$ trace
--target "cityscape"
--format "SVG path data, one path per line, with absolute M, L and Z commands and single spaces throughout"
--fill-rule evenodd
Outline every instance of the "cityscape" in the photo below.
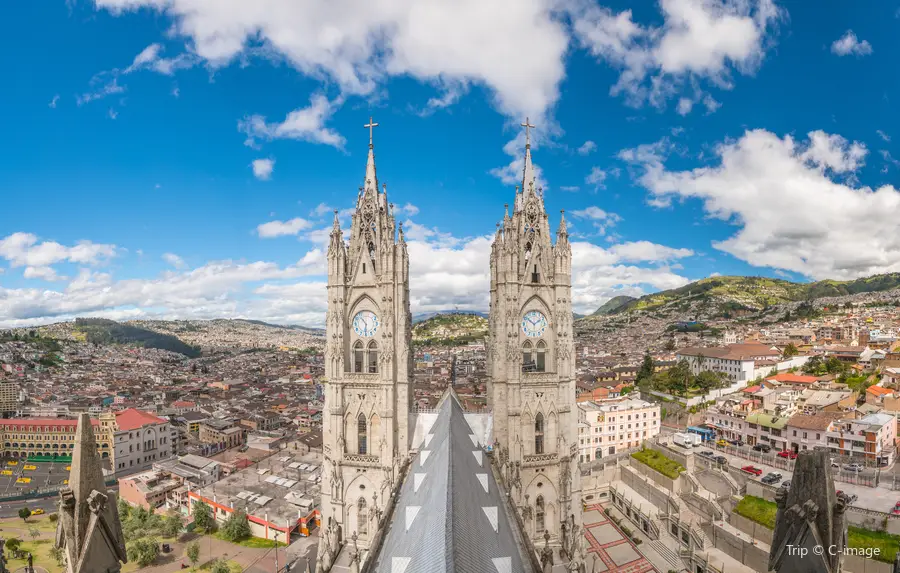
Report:
M 635 5 L 610 0 L 245 2 L 94 0 L 8 7 L 13 22 L 42 23 L 47 39 L 15 28 L 6 41 L 31 45 L 9 67 L 7 161 L 0 174 L 0 483 L 0 573 L 261 572 L 289 573 L 900 573 L 900 204 L 892 137 L 900 132 L 889 103 L 900 87 L 893 76 L 898 8 L 756 0 L 664 0 Z

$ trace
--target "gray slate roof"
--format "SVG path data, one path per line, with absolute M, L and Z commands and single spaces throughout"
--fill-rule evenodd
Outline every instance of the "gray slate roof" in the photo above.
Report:
M 533 572 L 530 564 L 522 554 L 518 531 L 514 531 L 515 524 L 507 514 L 504 497 L 495 480 L 487 457 L 478 444 L 454 394 L 449 392 L 440 404 L 437 420 L 415 456 L 399 495 L 391 524 L 372 568 L 378 573 L 508 573 Z

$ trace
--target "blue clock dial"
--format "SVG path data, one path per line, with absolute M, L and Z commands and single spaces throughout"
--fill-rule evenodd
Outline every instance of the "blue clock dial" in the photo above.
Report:
M 379 325 L 378 317 L 372 311 L 359 311 L 354 317 L 352 321 L 352 325 L 355 333 L 359 336 L 364 337 L 370 337 L 374 336 Z
M 547 319 L 540 311 L 529 311 L 523 316 L 522 323 L 522 330 L 525 335 L 529 337 L 538 337 L 543 335 L 548 325 Z

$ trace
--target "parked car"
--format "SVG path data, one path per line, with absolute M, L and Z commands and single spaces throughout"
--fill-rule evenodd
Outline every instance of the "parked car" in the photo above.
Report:
M 713 458 L 715 455 L 712 451 L 706 450 L 702 450 L 704 451 L 699 452 L 699 455 L 709 458 Z
M 831 468 L 838 469 L 840 469 L 840 464 L 835 461 L 832 459 L 830 463 Z
M 900 502 L 897 502 L 892 510 L 892 514 L 896 515 L 900 515 Z
M 743 441 L 740 439 L 736 439 L 732 440 L 729 440 L 729 443 L 734 446 L 741 447 L 745 445 Z
M 724 456 L 718 455 L 715 459 L 718 463 L 726 465 L 728 464 L 728 459 Z
M 789 459 L 793 460 L 796 459 L 798 454 L 792 451 L 788 450 L 783 450 L 777 453 L 778 457 Z
M 764 453 L 769 453 L 771 450 L 771 446 L 767 444 L 763 444 L 761 443 L 754 446 L 753 445 L 753 450 Z
M 855 472 L 862 472 L 864 468 L 861 464 L 857 463 L 851 463 L 846 465 L 845 464 L 844 468 L 846 471 Z
M 760 480 L 764 483 L 769 484 L 774 484 L 782 480 L 782 474 L 775 472 L 770 472 Z
M 38 509 L 33 510 L 31 514 L 33 516 L 42 515 L 46 512 L 42 509 L 40 508 L 36 508 Z
M 762 470 L 751 465 L 741 467 L 741 471 L 757 476 L 759 476 L 762 474 Z
M 727 446 L 728 444 L 728 442 L 723 439 L 720 439 L 716 441 L 716 445 L 723 447 Z
M 791 485 L 791 480 L 787 480 L 783 482 L 782 481 L 781 487 L 784 488 L 789 489 Z

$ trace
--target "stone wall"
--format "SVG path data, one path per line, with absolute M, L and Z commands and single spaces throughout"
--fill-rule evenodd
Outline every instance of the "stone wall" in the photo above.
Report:
M 736 513 L 732 512 L 728 520 L 730 524 L 740 531 L 752 537 L 769 545 L 773 544 L 772 543 L 774 531 L 762 525 L 757 523 L 750 519 Z
M 651 441 L 646 444 L 652 449 L 677 462 L 686 468 L 688 472 L 693 471 L 695 457 L 692 451 L 672 443 L 667 445 L 666 438 L 661 436 L 658 438 L 659 443 Z
M 716 548 L 722 551 L 741 563 L 757 571 L 768 571 L 769 547 L 754 544 L 738 537 L 720 526 L 713 524 L 708 533 Z
M 628 467 L 634 468 L 639 473 L 647 477 L 663 488 L 674 494 L 677 494 L 682 491 L 681 477 L 673 479 L 653 469 L 647 465 L 636 460 L 631 459 Z
M 660 513 L 667 513 L 668 509 L 669 499 L 665 492 L 661 491 L 651 483 L 639 473 L 635 471 L 629 466 L 622 466 L 620 477 L 621 481 L 630 487 L 642 497 L 650 502 L 658 509 Z

